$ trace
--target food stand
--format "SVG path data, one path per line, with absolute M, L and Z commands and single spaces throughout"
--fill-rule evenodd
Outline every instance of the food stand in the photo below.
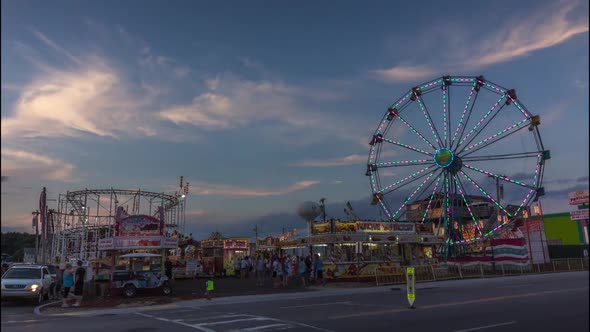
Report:
M 224 244 L 222 235 L 218 232 L 213 232 L 207 240 L 201 241 L 202 255 L 204 269 L 206 274 L 212 275 L 218 277 L 224 275 L 224 266 L 223 262 L 224 258 Z
M 224 251 L 223 260 L 223 265 L 227 276 L 232 276 L 236 275 L 236 268 L 240 262 L 245 256 L 249 256 L 249 252 L 250 247 L 249 238 L 230 238 L 223 241 L 223 253 Z
M 319 254 L 324 262 L 324 270 L 326 275 L 341 279 L 345 279 L 349 277 L 370 276 L 374 275 L 375 267 L 382 267 L 407 265 L 411 263 L 418 264 L 427 264 L 433 259 L 434 245 L 443 244 L 443 238 L 434 235 L 430 227 L 412 223 L 365 221 L 344 222 L 336 219 L 332 219 L 324 223 L 316 223 L 312 225 L 312 236 L 282 241 L 280 246 L 284 253 L 288 254 L 307 255 L 311 245 L 313 254 Z

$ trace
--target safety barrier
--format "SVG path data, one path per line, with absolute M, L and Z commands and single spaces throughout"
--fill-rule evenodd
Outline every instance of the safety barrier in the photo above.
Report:
M 578 258 L 556 259 L 546 263 L 525 264 L 514 262 L 493 262 L 461 264 L 444 264 L 421 266 L 415 266 L 416 282 L 436 281 L 457 279 L 482 278 L 528 274 L 560 272 L 579 271 L 589 271 L 589 261 L 587 257 L 585 258 Z M 375 280 L 377 285 L 403 284 L 406 283 L 405 271 L 406 267 L 377 267 L 375 270 Z

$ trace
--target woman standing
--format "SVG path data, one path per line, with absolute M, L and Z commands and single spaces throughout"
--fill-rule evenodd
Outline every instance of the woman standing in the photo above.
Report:
M 70 289 L 74 284 L 74 275 L 73 271 L 72 266 L 69 262 L 65 265 L 65 269 L 63 273 L 63 298 L 62 307 L 66 308 L 71 306 L 68 303 L 68 297 Z

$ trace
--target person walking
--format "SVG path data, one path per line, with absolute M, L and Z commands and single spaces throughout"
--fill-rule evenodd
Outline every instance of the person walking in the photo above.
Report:
M 74 284 L 74 293 L 76 300 L 76 302 L 72 305 L 75 307 L 79 307 L 81 304 L 83 297 L 84 284 L 86 271 L 83 266 L 83 262 L 79 260 L 78 262 L 77 260 L 77 268 L 74 277 L 75 277 Z
M 169 258 L 170 257 L 167 257 L 164 265 L 165 269 L 165 274 L 169 281 L 170 280 L 171 282 L 172 278 L 172 263 Z
M 257 285 L 259 286 L 263 286 L 264 284 L 264 280 L 266 272 L 265 269 L 265 263 L 261 256 L 258 256 L 257 261 L 256 271 L 257 279 Z
M 305 287 L 306 287 L 306 278 L 307 268 L 305 263 L 303 259 L 303 257 L 301 257 L 298 266 L 298 274 L 300 277 L 302 282 L 302 286 Z
M 316 261 L 315 266 L 316 280 L 320 281 L 322 284 L 322 286 L 325 286 L 326 282 L 325 278 L 323 276 L 323 262 L 320 256 L 316 254 Z
M 248 266 L 247 258 L 245 257 L 241 259 L 240 266 L 240 279 L 243 280 L 245 279 Z
M 70 290 L 74 285 L 74 274 L 71 263 L 67 263 L 65 266 L 65 269 L 63 273 L 63 293 L 62 308 L 65 308 L 70 307 L 69 303 L 69 296 Z

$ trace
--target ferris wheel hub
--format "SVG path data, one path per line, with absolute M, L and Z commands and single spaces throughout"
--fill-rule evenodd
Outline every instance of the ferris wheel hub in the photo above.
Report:
M 446 148 L 442 148 L 437 150 L 434 156 L 434 161 L 436 165 L 442 168 L 446 168 L 450 167 L 453 163 L 455 158 L 455 155 L 450 149 Z

